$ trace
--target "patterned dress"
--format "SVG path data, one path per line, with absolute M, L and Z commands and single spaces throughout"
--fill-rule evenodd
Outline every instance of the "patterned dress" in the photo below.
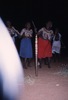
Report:
M 55 35 L 53 39 L 52 50 L 53 55 L 54 53 L 58 53 L 59 54 L 60 53 L 61 45 L 61 34 L 59 33 L 58 32 L 59 38 L 58 40 L 55 40 Z

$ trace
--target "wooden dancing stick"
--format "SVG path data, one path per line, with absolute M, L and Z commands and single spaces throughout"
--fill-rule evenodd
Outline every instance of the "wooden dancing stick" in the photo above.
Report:
M 34 29 L 36 35 L 37 33 L 37 29 L 35 25 L 33 19 L 32 22 Z
M 33 27 L 34 25 L 35 37 L 35 75 L 38 76 L 38 55 L 37 57 L 38 53 L 38 46 L 37 33 L 37 29 L 34 23 L 34 21 L 32 21 Z
M 37 77 L 38 75 L 38 43 L 37 39 L 37 35 L 36 33 L 35 40 L 35 73 Z

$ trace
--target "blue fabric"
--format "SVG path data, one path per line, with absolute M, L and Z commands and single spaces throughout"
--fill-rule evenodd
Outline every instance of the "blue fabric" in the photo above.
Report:
M 20 49 L 20 56 L 24 58 L 32 58 L 33 56 L 32 50 L 32 46 L 31 39 L 29 38 L 24 38 L 21 40 Z

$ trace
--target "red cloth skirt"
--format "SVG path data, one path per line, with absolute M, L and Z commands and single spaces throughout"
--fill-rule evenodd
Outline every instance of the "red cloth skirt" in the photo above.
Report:
M 49 40 L 45 40 L 39 37 L 38 40 L 38 58 L 41 58 L 52 57 L 52 51 L 51 42 Z

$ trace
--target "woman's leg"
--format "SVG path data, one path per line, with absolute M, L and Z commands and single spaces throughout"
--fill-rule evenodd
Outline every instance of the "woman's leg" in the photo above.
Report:
M 50 64 L 51 60 L 50 56 L 49 58 L 48 56 L 48 68 L 51 68 Z
M 23 68 L 27 69 L 27 58 L 21 58 L 21 62 L 23 66 Z
M 24 58 L 24 68 L 27 69 L 27 58 Z
M 29 67 L 31 67 L 31 64 L 32 58 L 28 58 L 27 61 Z
M 46 58 L 48 57 L 44 58 L 44 64 L 47 65 L 48 65 L 48 58 Z

